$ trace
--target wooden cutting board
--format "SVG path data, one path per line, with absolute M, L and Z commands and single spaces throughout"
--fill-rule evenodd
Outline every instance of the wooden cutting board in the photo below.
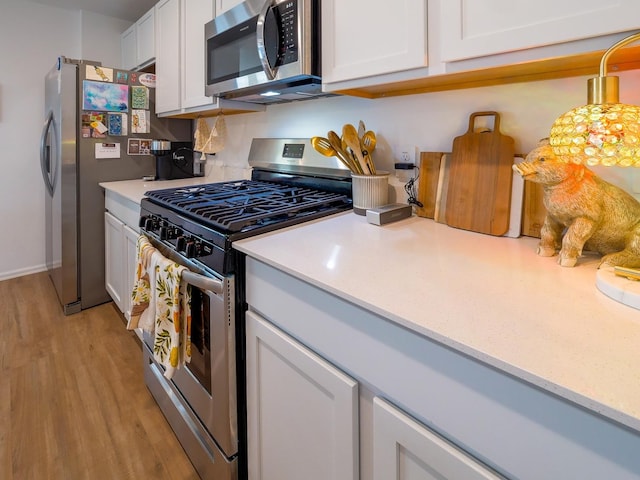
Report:
M 449 171 L 450 154 L 445 154 L 442 158 L 440 167 L 436 199 L 436 203 L 434 215 L 434 220 L 438 223 L 446 224 L 446 207 Z
M 420 152 L 419 175 L 417 195 L 417 200 L 422 203 L 423 207 L 416 207 L 416 215 L 428 218 L 434 218 L 435 213 L 439 174 L 441 166 L 441 161 L 443 156 L 443 152 Z
M 524 181 L 524 195 L 522 221 L 522 235 L 532 237 L 540 238 L 540 231 L 546 215 L 546 208 L 543 202 L 543 188 L 541 184 L 528 181 Z
M 454 139 L 450 161 L 446 208 L 446 222 L 449 226 L 502 237 L 507 231 L 509 226 L 512 181 L 513 177 L 512 166 L 514 158 L 514 138 L 500 134 L 500 118 L 498 112 L 488 111 L 474 113 L 470 115 L 468 132 Z M 494 127 L 492 131 L 475 132 L 475 119 L 482 116 L 494 116 Z

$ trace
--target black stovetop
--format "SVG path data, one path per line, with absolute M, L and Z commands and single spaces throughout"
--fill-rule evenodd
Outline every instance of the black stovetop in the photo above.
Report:
M 297 219 L 303 220 L 310 216 L 317 216 L 322 213 L 351 208 L 351 200 L 345 195 L 310 188 L 252 180 L 241 180 L 146 192 L 147 196 L 153 203 L 164 206 L 182 215 L 193 219 L 212 229 L 229 234 L 261 230 Z
M 147 198 L 142 198 L 140 226 L 143 232 L 157 240 L 167 248 L 189 259 L 192 263 L 205 267 L 218 274 L 225 275 L 237 271 L 236 254 L 232 247 L 234 241 L 283 228 L 344 211 L 352 207 L 351 197 L 343 193 L 327 191 L 316 188 L 257 180 L 241 180 L 149 191 L 145 194 Z

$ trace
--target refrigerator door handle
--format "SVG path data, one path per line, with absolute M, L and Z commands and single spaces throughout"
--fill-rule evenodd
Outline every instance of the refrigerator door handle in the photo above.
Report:
M 40 154 L 41 168 L 45 185 L 50 195 L 53 196 L 55 184 L 55 175 L 56 165 L 51 165 L 51 146 L 46 142 L 50 131 L 54 126 L 53 122 L 54 118 L 53 111 L 50 111 L 44 123 L 41 139 L 40 150 Z

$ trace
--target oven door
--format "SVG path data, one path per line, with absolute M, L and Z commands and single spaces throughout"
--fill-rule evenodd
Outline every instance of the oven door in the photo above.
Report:
M 312 60 L 312 45 L 317 40 L 313 37 L 311 0 L 246 0 L 241 4 L 217 17 L 205 25 L 206 96 L 222 96 L 228 93 L 264 85 L 267 89 L 272 84 L 302 76 L 315 74 L 315 66 Z
M 191 361 L 176 371 L 170 381 L 164 377 L 164 367 L 153 360 L 153 334 L 143 330 L 143 338 L 147 353 L 145 357 L 145 377 L 155 383 L 161 382 L 164 390 L 178 393 L 176 409 L 189 411 L 182 413 L 186 420 L 194 415 L 206 429 L 227 458 L 234 457 L 238 451 L 235 337 L 234 276 L 224 277 L 206 273 L 187 259 L 151 238 L 151 242 L 163 255 L 188 268 L 182 275 L 182 281 L 187 283 L 191 292 L 191 334 L 192 350 Z

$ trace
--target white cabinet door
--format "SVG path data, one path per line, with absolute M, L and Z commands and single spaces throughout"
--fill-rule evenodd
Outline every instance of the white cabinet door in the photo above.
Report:
M 121 46 L 122 68 L 126 70 L 133 70 L 137 65 L 137 29 L 135 23 L 121 34 Z
M 123 294 L 124 288 L 123 281 L 124 277 L 123 268 L 123 262 L 124 240 L 123 233 L 124 223 L 109 213 L 105 211 L 105 288 L 119 309 L 123 312 Z
M 502 0 L 466 1 L 440 0 L 441 52 L 442 60 L 450 61 L 483 56 L 577 40 L 640 28 L 640 3 L 636 0 L 616 0 L 604 2 L 600 0 L 540 0 L 532 4 L 524 1 Z
M 249 478 L 267 480 L 357 480 L 359 476 L 358 433 L 358 383 L 338 369 L 254 313 L 247 312 L 246 326 L 247 348 L 247 397 Z
M 137 40 L 136 44 L 137 50 L 137 65 L 142 65 L 151 62 L 155 57 L 155 8 L 152 8 L 136 22 L 137 34 Z
M 427 0 L 398 0 L 387 4 L 383 7 L 378 4 L 374 5 L 368 0 L 325 0 L 322 5 L 322 74 L 324 83 L 337 82 L 375 75 L 391 73 L 427 66 Z
M 375 397 L 373 401 L 373 458 L 374 480 L 497 480 L 502 478 L 407 415 L 403 412 L 379 397 Z
M 241 3 L 242 3 L 242 0 L 215 0 L 216 16 L 219 15 Z
M 181 15 L 180 0 L 161 0 L 156 6 L 156 114 L 180 109 L 181 92 L 180 71 L 180 54 L 181 44 L 180 37 Z
M 122 296 L 123 302 L 123 313 L 126 319 L 130 320 L 132 302 L 131 301 L 131 293 L 133 289 L 134 282 L 136 271 L 136 259 L 138 232 L 127 225 L 123 225 L 123 263 L 122 270 L 124 275 L 123 282 L 123 291 Z
M 183 78 L 182 98 L 181 107 L 185 108 L 198 107 L 213 103 L 213 98 L 205 96 L 205 60 L 204 25 L 214 18 L 214 7 L 213 0 L 190 0 L 182 2 L 182 30 L 183 34 L 182 61 L 181 67 Z

